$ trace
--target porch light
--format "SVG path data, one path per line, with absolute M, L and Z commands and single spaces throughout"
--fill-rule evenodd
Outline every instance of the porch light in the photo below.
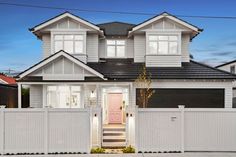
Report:
M 131 117 L 134 115 L 130 114 L 130 118 Z
M 91 91 L 90 98 L 95 98 L 95 94 L 94 91 Z
M 97 114 L 95 112 L 94 117 L 97 117 Z

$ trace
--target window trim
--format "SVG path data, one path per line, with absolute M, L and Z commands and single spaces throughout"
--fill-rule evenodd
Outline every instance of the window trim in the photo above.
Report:
M 86 39 L 87 41 L 86 36 L 86 32 L 84 31 L 52 31 L 51 34 L 50 39 L 51 37 L 51 54 L 52 54 L 56 53 L 54 47 L 55 49 L 55 43 L 54 36 L 57 35 L 82 35 L 83 37 L 83 52 L 81 53 L 71 53 L 71 55 L 86 55 Z
M 105 52 L 106 52 L 105 57 L 108 58 L 114 58 L 112 59 L 121 58 L 127 58 L 127 54 L 126 51 L 127 53 L 126 48 L 126 40 L 124 39 L 106 39 L 105 42 L 105 47 L 106 45 Z M 124 46 L 124 57 L 117 57 L 117 46 L 116 42 L 115 45 L 111 45 L 111 46 L 115 46 L 115 56 L 113 57 L 108 56 L 108 50 L 107 52 L 108 48 L 109 45 L 107 44 L 107 40 L 108 42 L 109 40 L 117 42 L 115 41 L 124 41 L 124 45 L 121 46 Z
M 182 41 L 181 43 L 182 39 L 181 32 L 158 32 L 152 31 L 154 32 L 146 32 L 146 51 L 145 55 L 148 56 L 179 56 L 183 53 L 181 51 Z M 158 36 L 177 36 L 177 53 L 175 54 L 153 54 L 149 53 L 149 36 L 153 36 L 151 35 Z

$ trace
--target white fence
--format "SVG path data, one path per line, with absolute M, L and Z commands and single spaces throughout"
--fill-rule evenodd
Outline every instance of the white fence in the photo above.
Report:
M 48 153 L 73 152 L 80 153 L 89 152 L 91 146 L 91 118 L 91 109 L 50 109 L 46 108 L 44 109 L 0 109 L 0 154 L 23 153 L 42 153 L 46 154 Z
M 136 129 L 134 130 L 135 134 L 135 143 L 137 150 L 142 151 L 183 151 L 181 152 L 188 151 L 236 151 L 236 109 L 186 109 L 182 108 L 176 109 L 138 109 L 137 107 L 135 117 L 136 120 L 135 125 Z

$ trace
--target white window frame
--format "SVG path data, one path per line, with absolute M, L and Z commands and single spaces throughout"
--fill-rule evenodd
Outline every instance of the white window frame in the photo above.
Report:
M 236 72 L 236 66 L 235 65 L 231 65 L 230 68 L 230 73 L 235 74 Z
M 72 55 L 86 55 L 86 32 L 84 31 L 51 31 L 51 54 L 52 54 L 56 53 L 54 47 L 55 49 L 55 41 L 54 39 L 55 35 L 64 35 L 62 36 L 67 35 L 82 35 L 83 37 L 83 52 L 81 53 L 69 53 Z
M 68 86 L 70 89 L 70 98 L 72 94 L 71 88 L 72 86 L 76 86 L 80 87 L 80 92 L 79 90 L 80 96 L 79 104 L 80 103 L 79 105 L 81 106 L 78 108 L 83 108 L 85 107 L 83 97 L 84 96 L 83 93 L 83 87 L 82 85 L 68 84 L 70 85 L 60 84 L 48 84 L 50 85 L 46 85 L 42 86 L 44 87 L 43 94 L 44 92 L 43 96 L 44 94 L 44 99 L 43 101 L 47 104 L 46 106 L 49 106 L 48 101 L 48 93 L 49 95 L 48 91 L 48 87 L 51 86 L 55 86 L 58 90 L 59 86 Z M 72 107 L 71 106 L 71 101 L 70 104 L 68 108 L 74 108 Z M 45 105 L 43 106 L 45 107 Z
M 126 49 L 126 40 L 124 39 L 107 39 L 105 44 L 106 46 L 106 58 L 127 58 Z M 121 45 L 125 47 L 124 48 L 124 56 L 122 57 L 118 57 L 117 54 L 117 46 L 120 46 L 120 45 L 117 45 L 116 42 L 117 41 L 124 41 L 124 45 Z M 115 56 L 113 57 L 108 56 L 108 52 L 107 49 L 108 51 L 108 46 L 110 46 L 106 43 L 109 41 L 115 41 L 115 44 L 113 45 L 109 45 L 111 46 L 115 46 Z
M 170 32 L 172 33 L 168 32 L 146 32 L 146 55 L 151 56 L 177 56 L 181 55 L 181 32 Z M 150 52 L 149 45 L 149 36 L 177 36 L 177 53 L 175 54 L 170 54 L 168 51 L 168 54 L 159 54 L 158 51 L 158 46 L 157 49 L 157 53 L 155 54 L 148 53 Z M 168 42 L 168 49 L 169 47 L 169 40 Z

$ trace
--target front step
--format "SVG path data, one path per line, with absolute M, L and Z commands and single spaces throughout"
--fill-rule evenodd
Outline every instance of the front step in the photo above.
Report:
M 104 126 L 103 127 L 103 134 L 102 147 L 105 148 L 122 148 L 126 146 L 126 138 L 125 125 L 106 125 Z

